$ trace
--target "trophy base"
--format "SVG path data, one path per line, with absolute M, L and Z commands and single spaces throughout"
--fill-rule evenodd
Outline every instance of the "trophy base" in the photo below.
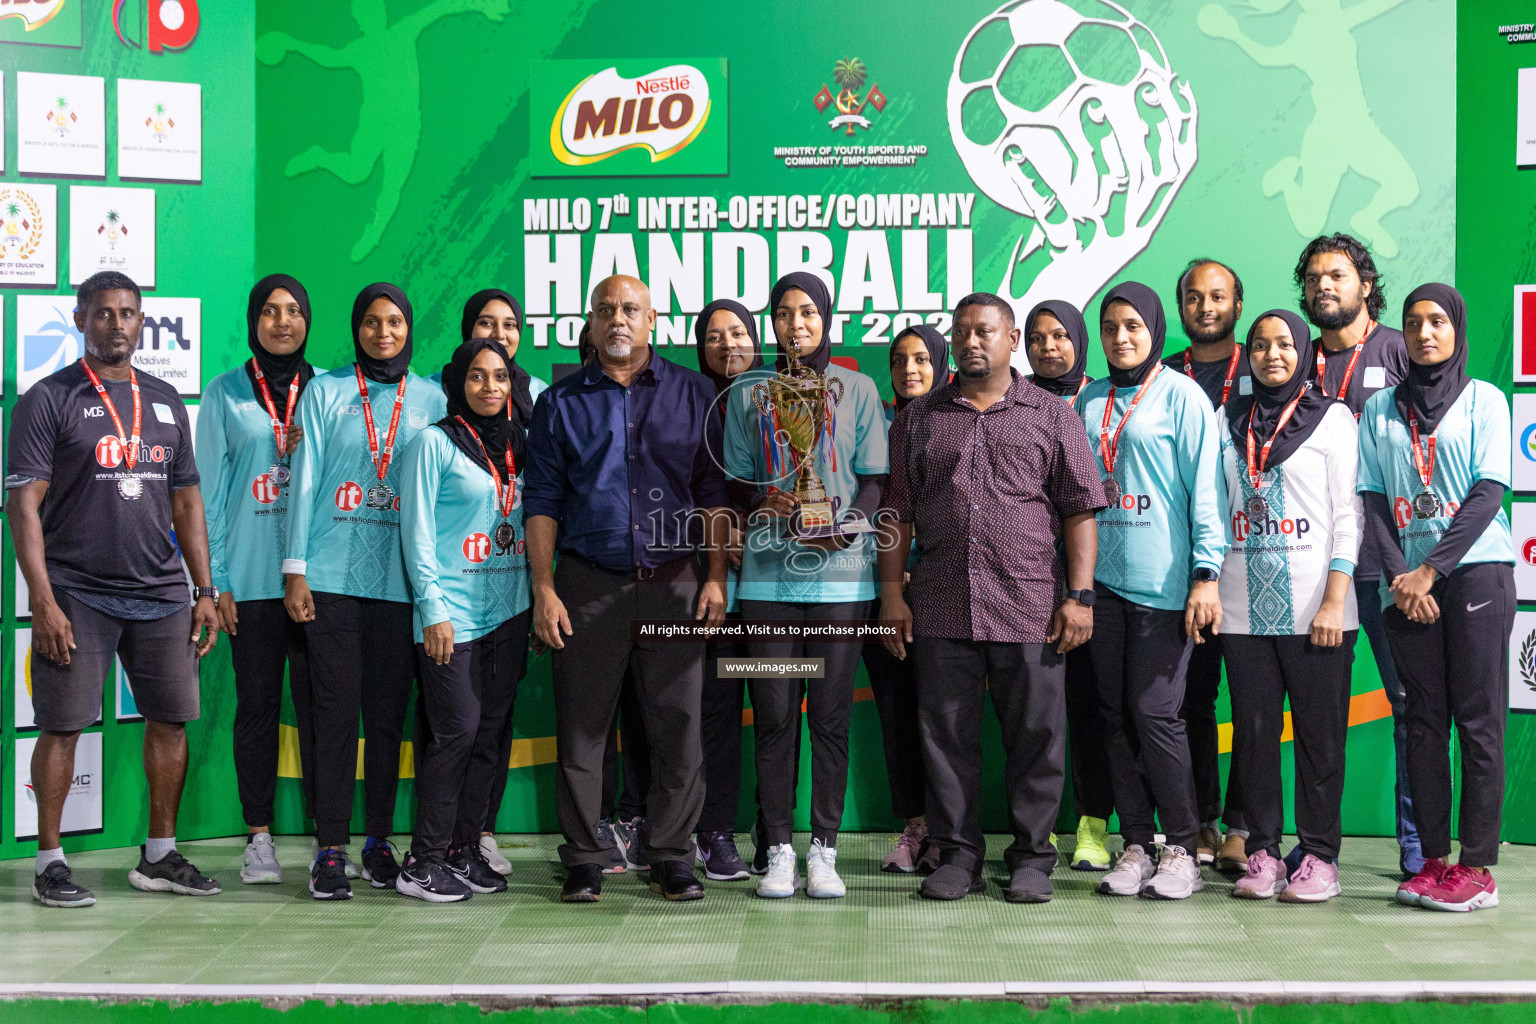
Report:
M 792 540 L 821 540 L 841 536 L 843 532 L 836 520 L 836 514 L 840 504 L 840 497 L 829 501 L 801 502 L 797 507 L 783 536 Z

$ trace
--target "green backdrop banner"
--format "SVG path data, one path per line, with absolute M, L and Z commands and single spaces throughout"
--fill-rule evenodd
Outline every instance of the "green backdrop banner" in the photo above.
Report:
M 829 30 L 824 5 L 787 0 L 729 11 L 692 0 L 664 0 L 643 10 L 612 0 L 510 5 L 504 0 L 365 0 L 329 5 L 274 0 L 208 9 L 192 46 L 153 54 L 124 42 L 107 12 L 86 8 L 80 50 L 0 44 L 4 67 L 203 82 L 203 182 L 159 186 L 159 294 L 200 296 L 203 382 L 244 358 L 244 290 L 256 276 L 281 269 L 305 281 L 315 306 L 311 358 L 330 367 L 351 358 L 346 314 L 359 287 L 382 278 L 404 286 L 417 308 L 417 370 L 437 370 L 456 343 L 460 304 L 474 289 L 501 284 L 522 297 L 529 318 L 519 359 L 538 376 L 571 362 L 590 284 L 610 272 L 633 272 L 651 283 L 663 353 L 691 365 L 691 317 L 708 300 L 729 296 L 761 309 L 776 275 L 809 268 L 834 286 L 836 338 L 889 395 L 885 361 L 891 336 L 920 319 L 947 329 L 952 302 L 971 289 L 1001 291 L 1022 308 L 1049 294 L 1089 306 L 1115 281 L 1144 279 L 1170 301 L 1175 276 L 1191 256 L 1223 258 L 1243 275 L 1248 313 L 1297 301 L 1291 274 L 1299 247 L 1320 231 L 1351 230 L 1375 248 L 1391 304 L 1419 281 L 1452 279 L 1456 246 L 1456 8 L 1433 0 L 1353 3 L 1047 0 L 892 6 Z M 1368 647 L 1356 658 L 1345 826 L 1352 834 L 1392 831 L 1390 720 Z M 512 777 L 501 828 L 552 830 L 553 716 L 546 659 L 534 661 L 519 697 Z M 205 715 L 182 833 L 208 835 L 240 830 L 227 740 L 233 688 L 223 647 L 204 668 Z M 889 828 L 891 817 L 874 707 L 856 703 L 848 828 Z M 142 823 L 142 784 L 130 769 L 136 727 L 106 723 L 110 826 L 99 842 L 125 842 Z M 285 729 L 278 826 L 301 829 L 290 729 Z M 993 755 L 984 811 L 987 828 L 1002 825 L 1001 779 Z M 752 792 L 750 730 L 746 731 L 743 824 Z M 410 783 L 404 783 L 398 825 L 408 828 Z M 7 824 L 0 853 L 22 851 Z M 18 371 L 8 362 L 6 405 Z M 8 637 L 19 623 L 8 599 Z

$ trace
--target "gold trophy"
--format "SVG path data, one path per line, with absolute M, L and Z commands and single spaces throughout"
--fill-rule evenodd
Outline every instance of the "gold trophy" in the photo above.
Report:
M 837 497 L 829 498 L 822 480 L 816 470 L 816 449 L 827 427 L 828 395 L 835 406 L 844 395 L 843 381 L 817 372 L 800 362 L 794 345 L 787 348 L 788 366 L 773 379 L 755 384 L 752 393 L 753 401 L 760 413 L 771 423 L 776 435 L 769 441 L 775 445 L 786 442 L 795 465 L 796 479 L 792 492 L 799 505 L 784 536 L 801 540 L 830 538 L 841 534 L 835 517 L 842 500 Z

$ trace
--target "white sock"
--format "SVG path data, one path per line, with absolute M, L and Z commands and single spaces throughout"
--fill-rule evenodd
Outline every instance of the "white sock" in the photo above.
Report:
M 40 875 L 48 865 L 54 862 L 67 862 L 62 848 L 47 850 L 39 849 L 36 857 L 35 874 Z
M 150 863 L 158 863 L 169 853 L 176 849 L 176 842 L 174 837 L 164 838 L 147 837 L 146 842 L 145 860 Z

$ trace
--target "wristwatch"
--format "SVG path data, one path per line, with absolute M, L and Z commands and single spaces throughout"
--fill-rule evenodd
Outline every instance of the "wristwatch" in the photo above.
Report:
M 1193 574 L 1194 580 L 1201 582 L 1213 582 L 1217 581 L 1219 575 L 1217 570 L 1204 567 L 1196 569 Z
M 195 587 L 193 592 L 194 600 L 200 600 L 204 598 L 208 598 L 216 602 L 219 596 L 219 592 L 217 586 L 209 586 L 207 587 Z
M 1096 600 L 1096 591 L 1091 588 L 1080 590 L 1070 590 L 1065 593 L 1065 599 L 1075 600 L 1086 607 L 1094 607 Z

